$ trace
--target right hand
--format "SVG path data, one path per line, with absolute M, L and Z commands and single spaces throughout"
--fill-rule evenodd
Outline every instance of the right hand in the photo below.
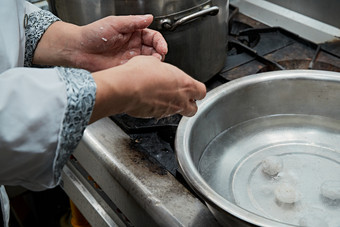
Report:
M 206 89 L 204 84 L 194 79 L 176 67 L 172 65 L 162 62 L 156 58 L 151 56 L 137 56 L 128 61 L 126 64 L 94 73 L 92 73 L 97 85 L 96 102 L 92 116 L 91 121 L 92 122 L 101 118 L 119 113 L 126 113 L 135 117 L 152 117 L 159 118 L 172 115 L 178 113 L 187 116 L 193 116 L 197 111 L 197 106 L 195 100 L 199 100 L 204 98 L 206 94 Z

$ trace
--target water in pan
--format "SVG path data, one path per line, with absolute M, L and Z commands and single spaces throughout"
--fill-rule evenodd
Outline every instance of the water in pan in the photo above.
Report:
M 289 224 L 308 226 L 319 226 L 340 227 L 340 221 L 340 158 L 340 121 L 319 116 L 301 115 L 275 115 L 254 119 L 237 125 L 225 131 L 216 137 L 207 147 L 201 158 L 199 165 L 199 171 L 208 184 L 218 193 L 228 200 L 247 210 L 265 217 Z

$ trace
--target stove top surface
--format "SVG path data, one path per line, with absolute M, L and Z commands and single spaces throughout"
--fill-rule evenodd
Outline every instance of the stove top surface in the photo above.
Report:
M 238 8 L 230 5 L 230 16 L 228 28 L 228 49 L 226 50 L 227 58 L 224 68 L 210 80 L 206 82 L 207 90 L 209 91 L 229 81 L 249 75 L 264 72 L 277 70 L 300 69 L 312 69 L 333 71 L 340 72 L 340 45 L 339 41 L 329 42 L 321 44 L 314 43 L 284 29 L 279 27 L 269 27 L 249 17 L 239 13 Z M 164 170 L 169 172 L 177 178 L 182 179 L 176 159 L 174 148 L 174 141 L 178 124 L 181 119 L 181 115 L 175 115 L 167 118 L 159 119 L 144 119 L 134 118 L 125 114 L 121 114 L 109 117 L 131 137 L 131 146 L 145 154 L 145 158 L 161 166 Z
M 83 140 L 74 154 L 69 172 L 80 173 L 84 178 L 85 183 L 89 183 L 90 192 L 98 199 L 108 204 L 108 215 L 113 211 L 120 214 L 118 219 L 122 221 L 121 212 L 133 223 L 160 223 L 165 224 L 180 223 L 184 226 L 195 223 L 195 226 L 218 226 L 218 224 L 205 205 L 185 181 L 182 175 L 176 159 L 174 144 L 177 128 L 182 116 L 176 115 L 161 119 L 145 119 L 135 118 L 122 113 L 99 121 L 89 126 L 85 132 Z M 262 72 L 292 69 L 314 69 L 340 72 L 340 44 L 336 41 L 319 44 L 314 43 L 280 27 L 270 27 L 239 12 L 238 8 L 230 5 L 230 18 L 228 26 L 228 46 L 226 50 L 227 59 L 222 70 L 211 79 L 205 83 L 208 91 L 213 89 L 232 80 Z M 71 175 L 65 179 L 64 189 L 69 192 L 71 198 L 76 199 L 84 188 L 80 187 L 79 193 L 67 184 L 67 179 L 73 179 Z M 94 210 L 89 209 L 87 214 L 93 217 Z M 123 222 L 129 226 L 129 221 L 123 216 Z M 91 199 L 88 206 L 94 206 Z M 98 194 L 93 193 L 93 187 Z M 96 224 L 97 219 L 93 219 Z

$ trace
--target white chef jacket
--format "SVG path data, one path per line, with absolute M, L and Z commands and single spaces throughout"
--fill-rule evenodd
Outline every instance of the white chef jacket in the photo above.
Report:
M 0 7 L 0 185 L 18 185 L 22 186 L 31 190 L 41 190 L 56 186 L 59 182 L 62 168 L 79 142 L 91 115 L 95 98 L 96 85 L 90 73 L 84 70 L 58 67 L 54 68 L 44 68 L 24 67 L 24 60 L 26 65 L 31 65 L 34 50 L 40 38 L 48 26 L 56 20 L 50 12 L 44 11 L 23 0 L 0 0 Z M 2 209 L 9 204 L 2 186 L 0 196 Z M 6 213 L 4 219 L 8 218 Z

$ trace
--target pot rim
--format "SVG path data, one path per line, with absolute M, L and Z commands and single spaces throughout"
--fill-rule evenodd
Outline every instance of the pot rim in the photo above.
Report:
M 175 149 L 177 160 L 186 180 L 195 192 L 208 204 L 213 207 L 224 211 L 248 223 L 263 226 L 283 226 L 281 227 L 295 226 L 289 224 L 280 222 L 267 218 L 246 210 L 229 201 L 221 196 L 210 187 L 201 176 L 191 158 L 189 147 L 189 143 L 191 130 L 202 112 L 212 107 L 214 102 L 215 101 L 234 91 L 242 88 L 251 84 L 262 83 L 267 81 L 303 79 L 309 80 L 332 81 L 340 83 L 340 73 L 336 72 L 319 70 L 285 70 L 283 71 L 276 71 L 260 73 L 247 76 L 237 79 L 222 85 L 208 92 L 205 98 L 197 102 L 198 110 L 195 116 L 191 117 L 182 117 L 177 129 L 175 140 Z

